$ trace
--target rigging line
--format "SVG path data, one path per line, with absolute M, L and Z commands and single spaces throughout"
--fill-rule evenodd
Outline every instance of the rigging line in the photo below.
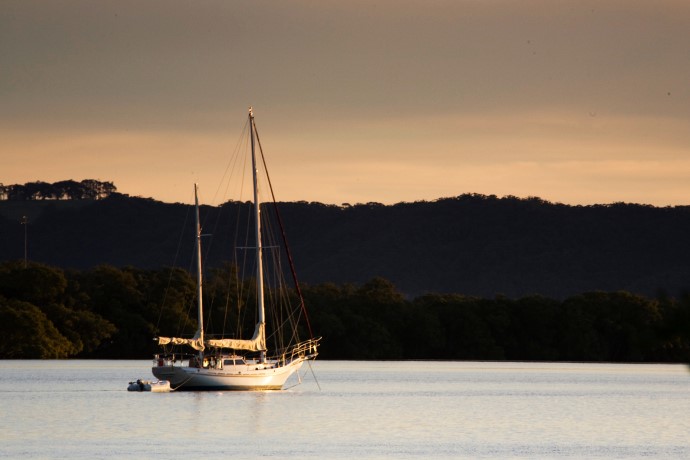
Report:
M 243 290 L 240 281 L 240 265 L 237 252 L 238 242 L 240 230 L 240 224 L 242 212 L 242 204 L 239 200 L 238 202 L 228 203 L 229 207 L 234 206 L 234 214 L 235 224 L 232 236 L 231 252 L 229 255 L 230 261 L 226 266 L 228 273 L 226 281 L 227 294 L 225 300 L 224 310 L 223 333 L 224 338 L 227 334 L 231 334 L 234 329 L 236 338 L 240 329 L 241 320 L 243 311 L 241 305 L 243 297 Z M 234 325 L 228 324 L 228 319 L 233 300 L 237 310 L 236 320 Z M 244 182 L 244 174 L 241 181 Z
M 296 372 L 298 380 L 295 384 L 285 388 L 285 390 L 288 390 L 293 388 L 302 384 L 304 376 L 306 376 L 307 372 L 306 370 L 302 376 L 299 375 L 299 371 Z M 310 369 L 315 382 L 320 392 L 322 389 L 311 366 L 311 360 L 306 360 L 308 365 Z
M 242 318 L 243 323 L 248 320 L 249 314 L 253 312 L 254 316 L 251 321 L 255 324 L 258 320 L 258 306 L 256 283 L 247 281 L 257 272 L 257 262 L 255 258 L 250 256 L 249 251 L 243 251 L 242 262 L 242 269 L 244 293 L 246 303 Z M 252 227 L 251 223 L 253 218 L 253 213 L 250 204 L 246 208 L 244 239 L 245 246 L 248 246 L 252 238 Z M 242 330 L 240 327 L 237 334 L 242 334 Z M 246 308 L 253 304 L 255 308 Z M 237 338 L 241 338 L 244 336 L 240 335 Z
M 289 247 L 282 220 L 276 201 L 275 196 L 270 178 L 259 136 L 255 123 L 252 118 L 252 121 L 261 158 L 274 205 L 274 208 L 277 218 L 289 263 L 290 269 L 299 299 L 301 308 L 303 310 L 310 337 L 313 338 L 313 334 L 306 307 L 296 273 L 292 256 Z
M 224 197 L 232 196 L 229 191 L 233 183 L 233 177 L 239 175 L 240 179 L 237 183 L 238 193 L 238 201 L 230 200 L 221 206 L 214 227 L 214 233 L 218 233 L 221 226 L 221 215 L 225 213 L 226 207 L 231 215 L 235 212 L 235 222 L 234 231 L 231 235 L 233 243 L 231 247 L 237 247 L 237 242 L 240 236 L 240 224 L 242 212 L 242 195 L 245 189 L 247 162 L 247 155 L 240 155 L 241 151 L 247 151 L 249 143 L 248 128 L 250 124 L 246 121 L 225 172 L 214 197 L 214 203 L 225 180 L 225 184 Z M 229 256 L 236 269 L 230 268 L 230 275 L 227 279 L 227 293 L 224 308 L 224 318 L 222 326 L 222 337 L 226 336 L 227 321 L 231 304 L 231 291 L 235 290 L 236 296 L 235 300 L 238 308 L 237 323 L 234 327 L 235 331 L 239 333 L 242 314 L 241 304 L 243 295 L 238 276 L 239 263 L 236 250 Z M 211 249 L 209 244 L 206 251 L 208 256 Z M 233 170 L 228 175 L 231 165 Z M 233 281 L 236 288 L 233 290 Z M 235 335 L 241 337 L 240 333 Z
M 229 195 L 229 190 L 232 183 L 232 179 L 238 169 L 241 157 L 240 153 L 242 149 L 242 144 L 248 136 L 248 121 L 245 121 L 243 128 L 227 163 L 220 181 L 219 182 L 211 202 L 213 204 L 226 199 Z M 218 210 L 214 221 L 211 236 L 218 233 L 226 207 L 222 203 L 217 206 Z M 205 255 L 204 260 L 207 260 L 212 251 L 212 247 L 214 244 L 214 238 L 210 238 L 210 241 L 205 246 Z M 210 211 L 205 217 L 202 223 L 202 229 L 206 224 L 211 218 Z M 221 194 L 221 189 L 225 183 L 225 190 Z M 244 181 L 244 176 L 242 176 L 242 184 Z
M 311 364 L 311 360 L 308 360 L 307 362 L 310 370 L 320 392 L 322 390 L 315 373 L 313 369 Z
M 228 315 L 230 302 L 230 295 L 232 288 L 232 268 L 228 265 L 227 267 L 230 273 L 227 280 L 222 280 L 227 283 L 225 288 L 227 289 L 224 308 L 224 315 L 222 329 L 222 337 L 225 338 L 226 336 L 226 327 L 228 319 Z
M 227 164 L 218 186 L 212 200 L 212 203 L 215 203 L 220 193 L 220 189 L 225 181 L 227 175 L 232 175 L 232 173 L 228 174 L 228 171 L 231 170 L 230 166 L 233 166 L 232 170 L 234 170 L 237 163 L 237 159 L 239 155 L 240 146 L 242 142 L 247 136 L 248 124 L 248 119 L 244 125 L 239 138 L 235 147 L 233 151 L 233 154 Z M 228 186 L 229 188 L 230 180 L 227 181 Z M 227 195 L 227 186 L 226 188 L 226 197 Z
M 245 176 L 244 171 L 246 168 L 246 155 L 241 155 L 243 141 L 245 143 L 244 150 L 246 151 L 247 147 L 248 129 L 248 121 L 245 122 L 232 154 L 229 159 L 222 177 L 210 203 L 215 203 L 226 200 L 230 195 L 229 190 L 233 182 L 233 178 L 238 170 L 242 172 L 241 177 L 242 179 L 239 186 L 240 192 L 244 190 L 244 185 Z M 226 205 L 230 205 L 229 200 L 218 205 L 218 212 L 213 227 L 212 235 L 217 233 L 225 211 Z M 206 246 L 206 255 L 210 254 L 212 250 L 213 238 Z M 203 226 L 210 217 L 210 213 L 204 220 Z M 220 192 L 225 182 L 225 189 L 222 194 Z M 244 159 L 244 164 L 240 165 L 240 159 Z M 241 193 L 238 198 L 241 200 Z
M 242 210 L 242 204 L 238 202 L 237 204 L 236 227 L 235 232 L 233 253 L 233 257 L 236 269 L 235 270 L 235 284 L 237 287 L 236 292 L 237 318 L 236 316 L 235 332 L 239 331 L 242 323 L 242 319 L 245 313 L 243 305 L 245 297 L 243 278 L 239 273 L 244 273 L 244 268 L 246 256 L 243 256 L 241 262 L 237 252 L 237 246 L 240 230 L 239 226 Z
M 180 253 L 184 236 L 184 229 L 186 228 L 191 208 L 186 205 L 186 212 L 184 221 L 180 235 L 178 241 L 177 247 L 169 273 L 168 282 L 164 293 L 163 298 L 159 312 L 159 316 L 157 322 L 156 329 L 159 330 L 164 308 L 166 302 L 171 288 L 174 269 L 177 265 L 178 260 Z M 178 334 L 186 324 L 182 325 L 178 323 Z

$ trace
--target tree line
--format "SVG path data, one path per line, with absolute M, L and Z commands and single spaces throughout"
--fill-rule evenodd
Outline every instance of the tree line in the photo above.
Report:
M 301 286 L 314 334 L 323 337 L 321 355 L 323 359 L 381 360 L 392 359 L 491 360 L 650 362 L 690 362 L 690 294 L 675 298 L 662 295 L 652 298 L 628 292 L 587 292 L 560 300 L 537 295 L 512 298 L 501 296 L 485 298 L 452 294 L 426 294 L 408 299 L 387 279 L 373 278 L 362 284 L 323 283 Z M 155 269 L 121 268 L 105 265 L 86 270 L 67 270 L 37 263 L 25 267 L 22 260 L 0 263 L 0 359 L 123 358 L 146 358 L 158 351 L 153 339 L 156 335 L 191 334 L 196 329 L 195 280 L 187 271 L 179 269 Z M 210 324 L 222 322 L 219 300 L 227 296 L 227 271 L 233 268 L 226 266 L 208 271 L 204 295 L 209 306 Z
M 112 182 L 106 182 L 90 179 L 86 179 L 79 182 L 72 180 L 64 180 L 53 183 L 49 183 L 38 181 L 21 184 L 6 185 L 0 184 L 0 200 L 16 201 L 35 200 L 71 200 L 102 199 L 107 197 L 116 192 L 117 188 Z

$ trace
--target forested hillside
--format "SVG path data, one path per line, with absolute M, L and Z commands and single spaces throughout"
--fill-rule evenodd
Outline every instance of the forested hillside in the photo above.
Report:
M 688 362 L 690 358 L 690 298 L 650 298 L 625 292 L 595 292 L 579 294 L 560 301 L 541 296 L 528 296 L 517 299 L 498 297 L 490 299 L 451 294 L 429 294 L 408 300 L 386 279 L 374 278 L 360 285 L 326 283 L 304 286 L 303 291 L 312 329 L 316 335 L 323 336 L 321 357 L 325 359 L 396 359 L 606 361 L 631 362 Z M 0 359 L 39 358 L 149 358 L 157 351 L 153 338 L 158 335 L 191 335 L 196 328 L 195 282 L 188 272 L 178 269 L 149 270 L 103 266 L 81 271 L 65 270 L 40 264 L 17 261 L 0 264 Z M 204 320 L 209 334 L 226 329 L 238 312 L 237 306 L 226 311 L 228 266 L 208 271 L 204 294 L 208 315 Z M 249 282 L 244 289 L 252 289 L 253 283 Z
M 427 293 L 448 293 L 492 298 L 498 294 L 513 298 L 537 294 L 559 299 L 593 290 L 615 291 L 622 290 L 653 297 L 662 292 L 678 297 L 690 287 L 690 206 L 661 208 L 631 204 L 571 206 L 530 198 L 463 195 L 429 202 L 400 203 L 386 206 L 374 203 L 339 206 L 302 202 L 278 203 L 301 280 L 312 284 L 328 282 L 360 284 L 377 276 L 389 280 L 408 298 Z M 151 269 L 169 266 L 189 267 L 192 254 L 192 225 L 189 205 L 160 203 L 151 199 L 129 197 L 113 193 L 102 199 L 0 201 L 0 260 L 23 259 L 26 235 L 28 260 L 65 268 L 87 269 L 103 264 Z M 231 244 L 223 239 L 235 227 L 235 216 L 248 205 L 232 202 L 219 207 L 202 206 L 205 233 L 212 235 L 204 239 L 207 267 L 217 267 L 230 258 Z

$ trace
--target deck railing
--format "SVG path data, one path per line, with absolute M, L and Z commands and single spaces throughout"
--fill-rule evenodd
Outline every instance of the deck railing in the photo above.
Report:
M 320 338 L 310 339 L 296 344 L 283 350 L 279 350 L 269 359 L 278 361 L 278 366 L 284 366 L 298 359 L 304 360 L 315 359 L 318 354 L 318 349 Z M 154 355 L 153 363 L 154 367 L 173 366 L 184 366 L 197 358 L 197 355 L 188 353 L 162 353 Z

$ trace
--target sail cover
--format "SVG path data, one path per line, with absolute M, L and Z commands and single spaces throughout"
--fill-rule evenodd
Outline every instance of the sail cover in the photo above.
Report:
M 174 345 L 188 345 L 197 350 L 203 350 L 204 346 L 202 342 L 199 338 L 187 339 L 189 338 L 165 337 L 158 337 L 158 344 L 161 345 L 173 344 Z
M 257 323 L 255 329 L 252 339 L 247 340 L 233 339 L 211 339 L 204 341 L 208 346 L 222 348 L 226 348 L 238 350 L 259 351 L 266 351 L 265 336 L 265 323 Z
M 189 339 L 188 338 L 166 337 L 158 337 L 158 344 L 161 345 L 173 344 L 174 345 L 188 345 L 195 349 L 195 350 L 202 351 L 204 350 L 204 342 L 201 338 L 202 334 L 201 328 L 198 328 L 193 338 Z
M 212 347 L 225 348 L 239 350 L 258 351 L 262 351 L 266 350 L 265 337 L 265 324 L 257 323 L 252 339 L 247 340 L 235 339 L 209 339 L 202 342 L 198 337 L 190 339 L 171 337 L 158 337 L 158 345 L 188 345 L 197 350 L 204 350 L 204 345 Z

